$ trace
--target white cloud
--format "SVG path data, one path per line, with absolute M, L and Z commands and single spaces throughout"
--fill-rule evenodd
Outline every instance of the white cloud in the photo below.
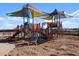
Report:
M 0 17 L 0 21 L 5 19 L 6 18 Z
M 76 11 L 70 14 L 70 15 L 75 16 L 79 16 L 79 10 L 76 10 Z
M 78 21 L 79 23 L 79 18 L 69 18 L 67 19 L 63 19 L 66 20 L 62 22 L 63 26 L 63 28 L 78 28 L 79 26 Z
M 79 10 L 76 11 L 70 14 L 66 13 L 65 11 L 65 14 L 69 14 L 68 15 L 73 16 L 73 17 L 61 19 L 62 20 L 63 28 L 78 28 L 79 26 L 78 21 L 79 23 Z
M 14 25 L 9 23 L 5 23 L 2 27 L 2 28 L 6 29 L 10 28 L 8 29 L 11 29 L 15 27 Z
M 66 24 L 70 22 L 67 20 L 68 21 L 65 21 L 61 24 Z
M 23 18 L 11 17 L 0 17 L 0 29 L 10 29 L 14 28 L 18 25 L 21 25 L 23 20 L 21 19 Z
M 20 17 L 8 17 L 6 18 L 10 21 L 22 21 L 24 19 Z

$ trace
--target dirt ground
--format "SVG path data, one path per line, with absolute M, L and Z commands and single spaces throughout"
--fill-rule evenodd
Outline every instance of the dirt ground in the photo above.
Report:
M 0 56 L 8 55 L 6 54 L 8 53 L 14 49 L 15 47 L 15 45 L 14 44 L 4 43 L 0 43 Z
M 36 45 L 38 46 L 32 45 L 28 46 L 27 44 L 22 44 L 24 43 L 20 44 L 18 44 L 20 43 L 16 44 L 16 48 L 9 53 L 8 52 L 8 56 L 79 56 L 79 37 L 77 36 L 71 36 L 65 35 L 67 36 L 62 36 L 59 38 L 55 40 L 51 39 L 53 40 L 46 42 L 42 44 Z M 21 40 L 21 42 L 22 42 L 22 41 Z

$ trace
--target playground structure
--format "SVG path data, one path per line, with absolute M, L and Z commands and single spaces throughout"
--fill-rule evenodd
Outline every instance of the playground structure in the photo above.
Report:
M 19 27 L 17 27 L 16 32 L 11 38 L 11 39 L 16 37 L 17 36 L 23 39 L 28 41 L 28 39 L 34 43 L 41 39 L 49 40 L 59 38 L 57 37 L 63 33 L 62 28 L 62 23 L 60 22 L 60 18 L 65 18 L 65 15 L 63 11 L 57 11 L 56 9 L 51 13 L 47 13 L 41 12 L 37 9 L 28 4 L 24 6 L 20 11 L 14 12 L 7 14 L 10 16 L 18 17 L 22 17 L 23 19 L 23 27 L 22 25 L 19 30 Z M 42 26 L 41 28 L 40 24 L 41 23 L 37 24 L 34 24 L 34 18 L 36 17 L 40 17 L 41 16 L 47 16 L 47 17 L 42 19 L 47 20 L 52 20 L 52 22 L 46 22 L 42 23 Z M 47 28 L 45 29 L 42 28 L 43 26 L 44 28 L 45 23 L 47 26 Z M 30 18 L 32 18 L 32 23 L 28 22 L 30 21 Z M 25 20 L 27 17 L 27 22 L 25 22 Z

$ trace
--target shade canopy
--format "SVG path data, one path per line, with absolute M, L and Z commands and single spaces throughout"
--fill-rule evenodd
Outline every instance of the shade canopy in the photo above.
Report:
M 51 20 L 54 16 L 56 19 L 61 18 L 66 18 L 66 16 L 64 12 L 65 11 L 58 11 L 56 8 L 52 13 L 48 13 L 50 14 L 46 17 L 42 19 L 49 20 Z
M 29 5 L 27 5 L 20 10 L 15 12 L 9 13 L 7 14 L 10 16 L 21 17 L 25 17 L 29 14 L 29 10 L 31 13 L 33 18 L 36 17 L 42 16 L 46 14 L 42 12 L 28 4 Z
M 25 8 L 24 8 L 20 10 L 15 12 L 10 13 L 6 14 L 10 16 L 22 17 L 26 17 L 26 15 L 28 12 L 29 11 Z
M 35 8 L 30 5 L 29 6 L 28 8 L 31 10 L 32 15 L 33 19 L 34 17 L 38 17 L 46 15 L 46 13 L 42 12 L 38 9 Z

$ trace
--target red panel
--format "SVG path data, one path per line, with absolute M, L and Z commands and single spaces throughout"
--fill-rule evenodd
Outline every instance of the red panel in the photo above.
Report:
M 35 32 L 39 32 L 41 29 L 39 24 L 33 24 L 32 26 L 32 30 Z

